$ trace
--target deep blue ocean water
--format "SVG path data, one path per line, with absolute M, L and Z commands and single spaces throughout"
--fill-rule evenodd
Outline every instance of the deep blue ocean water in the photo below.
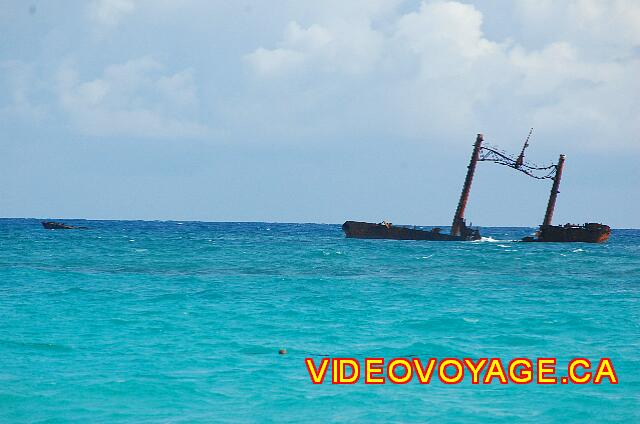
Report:
M 477 242 L 430 242 L 345 239 L 339 225 L 115 221 L 66 221 L 91 226 L 89 230 L 47 231 L 32 219 L 1 219 L 0 224 L 0 423 L 27 422 L 186 422 L 507 422 L 640 422 L 640 230 L 614 230 L 607 244 L 522 244 L 509 241 L 532 233 L 532 228 L 482 228 L 488 240 Z M 331 386 L 311 384 L 303 358 L 347 357 L 499 357 L 506 361 L 515 357 L 557 357 L 561 365 L 574 357 L 611 358 L 620 381 L 618 385 L 514 385 L 443 385 L 434 378 L 432 384 Z

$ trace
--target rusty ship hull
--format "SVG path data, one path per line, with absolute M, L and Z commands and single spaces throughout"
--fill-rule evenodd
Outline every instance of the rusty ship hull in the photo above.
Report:
M 537 233 L 535 237 L 526 237 L 521 241 L 530 242 L 575 242 L 598 243 L 605 243 L 609 238 L 611 231 L 610 226 L 598 223 L 588 223 L 583 225 L 576 225 L 566 224 L 562 226 L 548 225 L 542 225 Z
M 374 239 L 413 240 L 448 241 L 461 241 L 480 240 L 480 233 L 476 230 L 470 230 L 465 234 L 460 236 L 456 236 L 440 233 L 438 229 L 428 230 L 399 226 L 354 221 L 347 221 L 341 226 L 347 238 Z

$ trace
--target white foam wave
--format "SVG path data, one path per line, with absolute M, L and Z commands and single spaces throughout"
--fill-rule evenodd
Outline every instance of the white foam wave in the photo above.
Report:
M 481 239 L 479 240 L 474 240 L 474 242 L 498 242 L 502 240 L 497 240 L 491 237 L 481 237 Z

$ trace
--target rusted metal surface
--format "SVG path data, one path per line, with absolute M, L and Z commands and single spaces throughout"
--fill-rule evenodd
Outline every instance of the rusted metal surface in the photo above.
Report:
M 547 226 L 551 225 L 552 220 L 554 212 L 557 196 L 559 192 L 559 187 L 560 183 L 565 160 L 565 156 L 561 154 L 558 161 L 554 178 L 546 211 L 542 226 Z
M 481 146 L 479 161 L 486 161 L 509 167 L 525 174 L 533 178 L 542 180 L 547 179 L 554 179 L 556 172 L 556 165 L 540 166 L 526 162 L 524 153 L 529 144 L 529 139 L 533 129 L 531 129 L 525 141 L 522 149 L 517 159 L 496 147 L 486 146 Z
M 522 149 L 515 163 L 516 168 L 518 168 L 524 165 L 524 156 L 526 148 L 529 146 L 529 140 L 532 134 L 533 130 L 533 128 L 531 128 L 526 138 Z
M 415 228 L 400 226 L 395 226 L 389 223 L 381 223 L 377 224 L 371 223 L 352 221 L 347 221 L 341 226 L 347 238 L 376 239 L 413 240 L 454 241 L 460 241 L 479 240 L 481 237 L 479 231 L 463 226 L 461 231 L 461 235 L 457 236 L 441 233 L 439 228 L 435 228 L 429 231 Z
M 468 200 L 469 195 L 477 163 L 479 158 L 481 146 L 483 141 L 483 134 L 477 134 L 476 142 L 475 142 L 467 172 L 458 205 L 455 212 L 452 224 L 451 231 L 451 236 L 460 236 L 462 228 L 465 225 L 464 220 L 464 214 Z
M 562 226 L 544 225 L 541 226 L 535 237 L 526 237 L 521 241 L 530 242 L 575 242 L 602 243 L 607 241 L 611 232 L 610 226 L 598 223 L 587 223 L 583 225 L 566 224 Z

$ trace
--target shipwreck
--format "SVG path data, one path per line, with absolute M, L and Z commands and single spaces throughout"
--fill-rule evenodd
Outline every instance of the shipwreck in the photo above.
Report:
M 459 201 L 453 217 L 450 234 L 443 233 L 439 227 L 427 230 L 406 226 L 396 226 L 385 221 L 378 223 L 372 223 L 353 221 L 347 221 L 341 226 L 347 238 L 374 239 L 453 241 L 471 241 L 481 239 L 480 229 L 467 226 L 464 216 L 477 163 L 484 161 L 492 162 L 515 169 L 535 179 L 542 180 L 551 179 L 553 182 L 544 219 L 535 235 L 523 238 L 523 242 L 583 242 L 598 243 L 605 242 L 610 236 L 610 227 L 606 225 L 597 223 L 587 223 L 583 225 L 568 224 L 560 226 L 555 226 L 551 224 L 565 160 L 565 156 L 561 154 L 557 164 L 542 167 L 525 162 L 524 157 L 533 129 L 531 129 L 518 156 L 514 157 L 494 147 L 482 146 L 484 139 L 483 134 L 478 134 L 475 141 Z
M 88 229 L 88 227 L 81 226 L 77 226 L 69 225 L 64 223 L 51 221 L 42 221 L 41 224 L 42 225 L 44 229 Z

